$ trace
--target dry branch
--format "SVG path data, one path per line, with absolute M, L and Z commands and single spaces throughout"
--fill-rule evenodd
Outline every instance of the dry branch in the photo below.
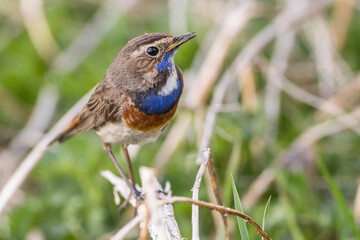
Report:
M 156 240 L 161 239 L 182 240 L 179 229 L 175 220 L 173 208 L 171 204 L 161 204 L 161 200 L 171 196 L 171 191 L 168 183 L 164 190 L 157 180 L 152 170 L 148 168 L 142 167 L 140 168 L 141 178 L 143 185 L 142 189 L 145 194 L 145 204 L 141 203 L 137 208 L 137 213 L 142 216 L 143 221 L 148 211 L 149 211 L 150 219 L 147 225 L 148 230 L 152 239 Z M 114 191 L 115 201 L 118 205 L 119 194 L 125 198 L 129 196 L 130 192 L 129 188 L 121 178 L 116 176 L 109 171 L 104 171 L 100 173 L 114 185 Z M 134 227 L 134 223 L 130 223 L 124 226 L 125 230 L 121 229 L 114 237 L 119 234 L 129 233 L 130 227 Z M 130 197 L 130 203 L 134 206 L 137 204 L 134 198 Z M 147 224 L 140 224 L 141 229 Z
M 177 202 L 182 202 L 200 206 L 200 207 L 205 208 L 212 210 L 218 211 L 222 214 L 229 214 L 237 216 L 243 219 L 247 222 L 254 226 L 258 233 L 267 240 L 271 240 L 271 239 L 262 229 L 254 220 L 245 214 L 233 209 L 218 205 L 202 201 L 197 200 L 197 201 L 193 199 L 185 197 L 184 197 L 175 196 L 170 198 L 166 198 L 164 202 L 166 203 L 168 202 L 172 203 Z
M 222 206 L 223 204 L 222 196 L 220 187 L 220 183 L 219 183 L 215 167 L 215 163 L 212 155 L 210 153 L 210 155 L 207 166 L 206 179 L 207 186 L 211 187 L 216 203 L 217 204 Z M 223 222 L 225 235 L 224 240 L 229 240 L 230 236 L 228 224 L 228 220 L 226 215 L 220 214 L 222 222 Z M 219 221 L 218 221 L 214 223 L 218 225 Z M 208 192 L 210 192 L 209 190 L 208 188 Z
M 164 213 L 163 211 L 167 209 L 161 209 L 158 203 L 158 196 L 157 192 L 162 190 L 160 185 L 155 177 L 154 173 L 151 169 L 144 167 L 140 167 L 140 174 L 143 187 L 143 190 L 145 194 L 145 200 L 146 210 L 149 211 L 150 218 L 149 220 L 148 227 L 150 234 L 150 236 L 154 239 L 164 240 L 169 239 L 181 239 L 181 237 L 175 219 L 174 220 L 175 224 L 172 222 L 167 223 L 166 215 L 169 215 L 165 213 L 165 219 L 164 217 Z M 175 231 L 171 228 L 175 225 Z M 176 233 L 177 237 L 173 237 Z M 174 215 L 171 212 L 170 215 Z
M 192 189 L 193 194 L 192 195 L 192 199 L 196 201 L 198 200 L 198 195 L 200 188 L 202 177 L 205 172 L 208 161 L 210 157 L 210 150 L 209 148 L 202 150 L 202 162 L 195 179 L 194 185 Z M 200 239 L 199 228 L 199 210 L 197 205 L 192 205 L 192 240 L 198 240 Z
M 130 232 L 132 230 L 143 220 L 145 216 L 142 214 L 143 215 L 138 214 L 137 216 L 130 221 L 122 228 L 113 236 L 109 239 L 112 240 L 121 240 L 125 238 Z
M 148 207 L 147 209 L 143 203 L 136 209 L 141 216 L 125 225 L 119 232 L 114 235 L 112 239 L 122 239 L 114 237 L 117 236 L 125 237 L 136 225 L 141 219 L 143 220 L 145 215 L 145 211 L 149 211 L 150 215 L 150 219 L 148 228 L 151 236 L 154 239 L 182 239 L 174 215 L 172 203 L 177 202 L 181 202 L 188 203 L 205 208 L 217 211 L 221 214 L 231 214 L 242 218 L 247 222 L 254 226 L 259 234 L 267 240 L 271 239 L 254 220 L 245 214 L 230 208 L 219 205 L 197 200 L 184 197 L 171 196 L 171 192 L 168 186 L 163 190 L 160 185 L 151 169 L 142 167 L 140 169 L 143 186 L 143 190 L 145 194 L 145 203 Z M 102 171 L 102 176 L 109 180 L 114 186 L 115 203 L 119 204 L 119 194 L 126 198 L 130 195 L 130 191 L 124 181 L 109 171 Z M 197 188 L 201 180 L 201 176 L 204 172 L 206 168 L 206 164 L 203 164 L 197 175 L 196 182 Z M 135 200 L 132 196 L 130 202 L 133 206 L 137 205 Z M 210 157 L 210 152 L 205 150 L 205 158 Z M 161 231 L 164 231 L 165 237 L 161 238 Z

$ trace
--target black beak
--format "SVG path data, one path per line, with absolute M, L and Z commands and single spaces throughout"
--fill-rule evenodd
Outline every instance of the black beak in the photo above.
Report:
M 197 36 L 196 33 L 197 32 L 191 32 L 184 34 L 174 37 L 173 42 L 165 51 L 165 52 L 169 52 L 168 51 L 178 47 L 188 41 L 192 39 Z

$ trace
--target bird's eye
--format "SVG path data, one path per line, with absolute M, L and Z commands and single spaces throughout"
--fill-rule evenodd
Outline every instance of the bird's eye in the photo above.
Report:
M 146 50 L 146 53 L 151 56 L 156 56 L 158 54 L 159 50 L 157 47 L 156 47 L 150 46 L 152 47 L 148 47 Z

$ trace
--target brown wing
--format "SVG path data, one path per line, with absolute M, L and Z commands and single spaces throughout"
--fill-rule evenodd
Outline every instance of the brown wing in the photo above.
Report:
M 103 124 L 107 121 L 115 120 L 120 121 L 121 119 L 121 105 L 125 100 L 125 96 L 120 90 L 109 83 L 105 79 L 100 82 L 84 108 L 80 113 L 74 120 L 68 129 L 58 136 L 56 140 L 62 142 L 69 138 L 76 133 L 83 131 L 87 131 L 91 129 L 95 129 Z

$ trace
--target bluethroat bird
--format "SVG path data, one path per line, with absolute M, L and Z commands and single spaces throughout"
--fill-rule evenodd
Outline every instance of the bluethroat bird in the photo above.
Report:
M 156 140 L 175 113 L 183 88 L 183 76 L 180 68 L 174 64 L 174 57 L 179 47 L 196 36 L 193 31 L 182 35 L 176 36 L 164 33 L 154 33 L 142 35 L 131 40 L 124 46 L 107 70 L 105 77 L 98 85 L 86 105 L 73 121 L 69 128 L 59 135 L 55 141 L 63 142 L 76 133 L 93 129 L 101 139 L 104 149 L 136 198 L 141 194 L 136 190 L 132 168 L 127 148 L 129 144 L 137 144 L 141 145 Z M 127 164 L 130 182 L 118 163 L 111 149 L 111 144 L 118 143 L 122 145 Z

